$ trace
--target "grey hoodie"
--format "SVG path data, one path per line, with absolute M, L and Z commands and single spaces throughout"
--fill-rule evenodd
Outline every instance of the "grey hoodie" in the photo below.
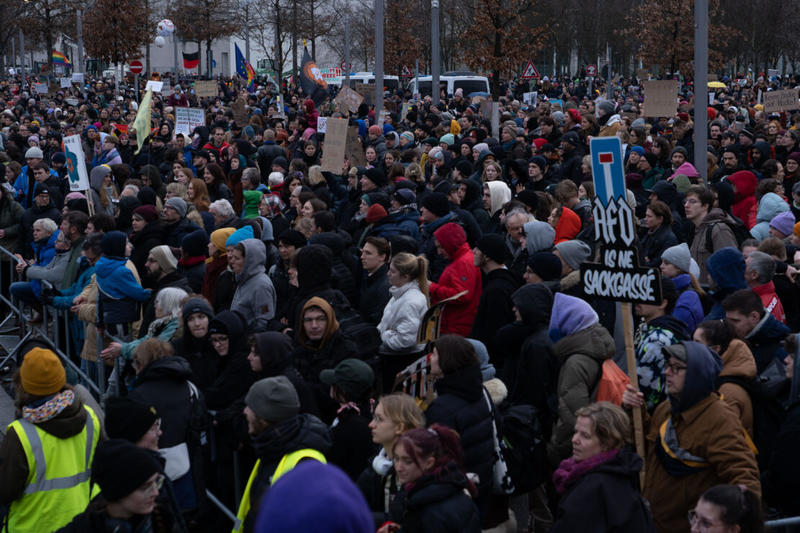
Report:
M 523 227 L 526 235 L 526 246 L 529 257 L 538 252 L 544 251 L 548 251 L 553 248 L 555 236 L 555 229 L 549 223 L 535 220 L 525 223 Z
M 265 331 L 269 320 L 275 317 L 276 295 L 272 282 L 265 272 L 266 249 L 264 243 L 257 239 L 247 239 L 241 242 L 245 250 L 244 268 L 241 274 L 237 276 L 237 287 L 230 307 L 231 311 L 238 311 L 247 321 L 247 328 L 250 332 Z

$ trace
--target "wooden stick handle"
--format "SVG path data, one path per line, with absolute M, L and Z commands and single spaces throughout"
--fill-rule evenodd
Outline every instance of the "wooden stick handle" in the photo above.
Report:
M 621 311 L 623 315 L 624 339 L 628 374 L 631 385 L 638 390 L 638 382 L 636 361 L 633 340 L 633 322 L 631 308 L 631 304 L 624 301 L 621 305 Z M 639 474 L 640 480 L 640 487 L 644 489 L 645 469 L 645 447 L 643 429 L 643 422 L 642 409 L 636 406 L 633 410 L 634 433 L 636 450 L 643 460 L 643 467 Z

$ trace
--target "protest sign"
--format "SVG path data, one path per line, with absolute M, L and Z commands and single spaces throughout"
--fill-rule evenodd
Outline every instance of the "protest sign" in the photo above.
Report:
M 534 92 L 527 92 L 523 94 L 523 101 L 528 104 L 535 104 L 538 96 L 538 92 L 536 91 L 532 91 Z
M 328 117 L 319 117 L 317 120 L 317 132 L 320 133 L 326 133 L 327 129 L 327 123 Z
M 62 77 L 61 79 L 60 77 L 60 88 L 64 89 L 65 88 L 70 88 L 72 83 L 72 82 L 71 78 Z
M 176 123 L 175 126 L 175 134 L 180 133 L 187 137 L 190 136 L 191 133 L 196 127 L 205 125 L 205 117 L 204 110 L 199 108 L 180 107 L 176 107 L 174 111 Z
M 236 100 L 231 103 L 231 107 L 234 117 L 235 122 L 243 127 L 245 125 L 248 123 L 248 115 L 246 107 L 246 101 L 244 97 L 240 95 Z
M 194 85 L 195 95 L 199 98 L 207 97 L 210 98 L 215 98 L 218 94 L 218 86 L 216 80 L 197 80 Z
M 151 90 L 154 92 L 161 92 L 163 88 L 163 83 L 162 81 L 152 80 L 148 80 L 145 87 L 145 91 L 153 89 Z
M 75 83 L 83 83 L 84 81 L 84 73 L 73 73 L 72 76 L 72 82 Z
M 334 102 L 344 107 L 352 113 L 357 112 L 359 106 L 364 100 L 363 96 L 349 87 L 343 86 L 339 93 L 334 100 Z
M 68 175 L 70 191 L 85 191 L 89 189 L 89 181 L 81 139 L 79 134 L 63 137 L 64 151 L 66 158 L 66 167 Z
M 649 80 L 642 83 L 645 97 L 644 106 L 645 117 L 671 117 L 675 115 L 677 111 L 677 100 L 678 86 L 679 82 L 676 80 Z
M 321 164 L 323 171 L 328 171 L 337 174 L 341 174 L 343 165 L 345 160 L 347 139 L 348 135 L 348 120 L 340 118 L 328 118 L 326 122 L 326 129 L 324 147 Z
M 346 151 L 346 155 L 351 167 L 356 166 L 364 166 L 366 162 L 364 151 L 360 137 L 358 133 L 358 126 L 349 126 L 347 132 Z M 327 133 L 325 147 L 327 148 Z
M 34 85 L 35 91 L 38 94 L 47 94 L 49 90 L 49 85 L 46 83 L 37 83 Z
M 775 91 L 769 91 L 763 94 L 764 112 L 768 114 L 785 110 L 797 110 L 799 106 L 798 103 L 798 89 L 785 89 L 787 90 Z

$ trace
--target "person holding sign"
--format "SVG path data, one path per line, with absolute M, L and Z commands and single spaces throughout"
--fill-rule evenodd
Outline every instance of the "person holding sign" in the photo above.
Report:
M 690 525 L 686 517 L 704 491 L 718 484 L 743 485 L 760 497 L 761 487 L 758 468 L 753 450 L 739 419 L 717 393 L 715 381 L 722 367 L 722 363 L 718 355 L 703 344 L 685 341 L 662 349 L 667 358 L 666 371 L 667 399 L 658 406 L 649 421 L 645 421 L 647 455 L 643 495 L 649 502 L 658 531 L 674 533 L 689 533 Z M 644 407 L 644 396 L 630 385 L 623 395 L 623 408 Z

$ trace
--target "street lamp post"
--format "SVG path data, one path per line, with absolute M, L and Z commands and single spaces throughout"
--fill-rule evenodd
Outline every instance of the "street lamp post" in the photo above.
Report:
M 439 23 L 439 0 L 431 0 L 431 28 L 432 74 L 431 93 L 432 91 L 432 101 L 434 106 L 438 105 L 440 100 L 440 55 L 439 42 L 440 38 Z

